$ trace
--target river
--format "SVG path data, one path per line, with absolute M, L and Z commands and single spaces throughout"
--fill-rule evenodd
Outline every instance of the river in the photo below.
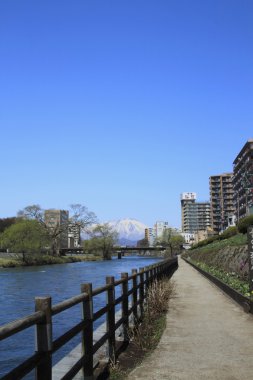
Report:
M 16 319 L 23 317 L 34 312 L 34 296 L 51 296 L 53 305 L 80 293 L 80 284 L 92 282 L 94 288 L 105 285 L 105 276 L 114 276 L 119 280 L 121 272 L 126 272 L 131 273 L 131 270 L 150 265 L 160 260 L 159 259 L 133 256 L 127 256 L 121 260 L 113 259 L 111 261 L 95 262 L 85 262 L 56 265 L 49 265 L 33 267 L 12 268 L 4 269 L 0 268 L 0 322 L 1 326 Z M 5 340 L 0 343 L 0 376 L 17 365 L 31 355 L 34 351 L 34 328 L 30 328 L 25 331 Z M 80 305 L 78 305 L 54 317 L 54 323 L 53 340 L 80 321 L 81 316 L 80 309 Z M 75 346 L 80 341 L 80 337 L 76 337 L 69 344 L 54 355 L 53 359 L 54 363 L 56 362 Z M 94 310 L 105 305 L 105 298 L 103 294 L 94 298 Z M 97 321 L 96 326 L 103 322 L 102 318 L 101 320 Z M 32 379 L 31 375 L 26 378 Z

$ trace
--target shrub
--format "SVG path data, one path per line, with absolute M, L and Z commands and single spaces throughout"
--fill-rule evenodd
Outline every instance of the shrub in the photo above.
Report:
M 173 282 L 166 279 L 164 279 L 159 281 L 155 280 L 151 285 L 148 290 L 147 299 L 147 311 L 150 317 L 156 318 L 156 316 L 168 310 L 168 305 L 170 298 L 174 295 L 175 291 L 175 286 Z
M 164 324 L 162 330 L 164 329 L 166 325 L 166 318 L 162 318 L 168 310 L 169 306 L 169 301 L 175 294 L 175 287 L 174 283 L 170 280 L 165 278 L 159 281 L 155 280 L 149 287 L 146 301 L 144 315 L 142 320 L 140 324 L 136 324 L 133 328 L 129 328 L 128 333 L 130 339 L 140 348 L 145 350 L 149 350 L 155 347 L 159 340 L 160 339 L 156 339 L 161 336 L 162 331 L 159 334 L 160 327 L 159 326 L 160 323 Z
M 247 233 L 247 228 L 252 225 L 253 225 L 253 215 L 249 215 L 251 216 L 248 216 L 239 220 L 237 227 L 239 232 L 245 234 Z
M 216 236 L 212 236 L 195 244 L 190 248 L 193 249 L 194 249 L 206 246 L 206 245 L 210 244 L 215 241 L 221 239 L 220 235 L 214 235 Z
M 237 235 L 238 231 L 237 227 L 235 226 L 231 227 L 230 227 L 225 230 L 220 236 L 221 240 L 224 239 L 230 238 L 231 237 Z

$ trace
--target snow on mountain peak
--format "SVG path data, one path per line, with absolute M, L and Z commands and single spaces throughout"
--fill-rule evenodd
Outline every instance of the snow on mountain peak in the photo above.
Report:
M 119 239 L 125 238 L 126 239 L 132 240 L 134 241 L 142 239 L 145 237 L 145 228 L 147 228 L 147 226 L 141 222 L 135 219 L 131 218 L 127 218 L 119 220 L 107 222 L 114 230 L 116 230 L 119 235 Z

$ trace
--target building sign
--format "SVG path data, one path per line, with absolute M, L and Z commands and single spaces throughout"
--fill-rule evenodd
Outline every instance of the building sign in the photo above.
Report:
M 252 301 L 253 299 L 253 226 L 249 226 L 248 229 L 248 246 L 249 264 L 249 269 L 250 293 L 250 297 Z
M 197 196 L 197 194 L 195 193 L 189 192 L 185 192 L 181 194 L 181 200 L 196 200 Z

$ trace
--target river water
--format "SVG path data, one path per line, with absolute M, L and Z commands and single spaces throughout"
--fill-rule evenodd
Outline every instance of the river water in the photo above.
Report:
M 138 269 L 156 262 L 160 260 L 156 258 L 147 258 L 131 256 L 125 257 L 120 260 L 114 259 L 110 261 L 96 262 L 85 262 L 66 264 L 18 268 L 0 269 L 0 324 L 1 326 L 7 323 L 30 314 L 34 312 L 34 298 L 37 296 L 51 296 L 53 305 L 80 293 L 80 283 L 93 283 L 93 289 L 104 285 L 106 276 L 114 276 L 119 280 L 121 272 L 127 272 L 130 274 L 132 269 Z M 0 342 L 0 377 L 34 353 L 34 327 L 12 337 Z M 80 304 L 58 315 L 53 318 L 54 325 L 53 336 L 53 340 L 62 334 L 81 320 L 81 311 Z M 54 363 L 56 362 L 74 347 L 80 340 L 80 336 L 78 336 L 53 356 Z M 95 310 L 105 305 L 105 295 L 100 295 L 94 298 L 94 308 Z M 102 323 L 103 319 L 96 321 L 95 327 Z M 31 375 L 26 378 L 34 378 Z M 116 290 L 117 295 L 120 289 Z

